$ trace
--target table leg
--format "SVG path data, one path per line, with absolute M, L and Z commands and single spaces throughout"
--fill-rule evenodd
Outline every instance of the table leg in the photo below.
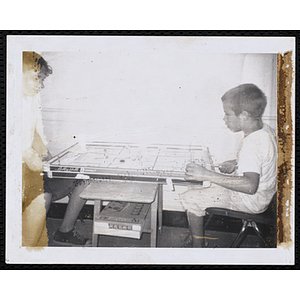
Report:
M 95 234 L 94 231 L 94 223 L 96 219 L 99 215 L 101 210 L 102 202 L 101 200 L 96 200 L 94 201 L 94 205 L 93 222 L 93 226 L 92 243 L 92 247 L 97 247 L 98 245 L 98 234 Z
M 163 184 L 159 184 L 158 187 L 158 196 L 157 194 L 158 200 L 158 228 L 160 235 L 162 232 L 162 221 L 163 205 Z
M 158 199 L 158 192 L 157 194 L 154 201 L 151 204 L 151 237 L 150 246 L 152 247 L 156 247 L 157 233 L 157 217 Z

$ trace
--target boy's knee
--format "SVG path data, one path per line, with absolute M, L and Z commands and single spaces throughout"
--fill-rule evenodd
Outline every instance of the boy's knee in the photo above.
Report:
M 87 180 L 80 180 L 82 181 L 78 181 L 75 185 L 73 192 L 80 192 L 84 190 L 89 184 L 89 181 Z
M 205 217 L 206 214 L 205 209 L 200 209 L 196 210 L 187 210 L 186 212 L 188 219 L 192 219 L 196 220 L 196 219 Z
M 38 213 L 40 213 L 38 212 L 44 213 L 45 209 L 45 201 L 44 194 L 42 194 L 40 195 L 34 199 L 31 203 L 26 209 L 33 210 Z

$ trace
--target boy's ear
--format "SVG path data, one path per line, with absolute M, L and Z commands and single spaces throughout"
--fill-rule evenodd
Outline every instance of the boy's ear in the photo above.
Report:
M 249 112 L 245 111 L 242 111 L 241 115 L 240 113 L 240 118 L 243 120 L 247 120 L 250 116 Z

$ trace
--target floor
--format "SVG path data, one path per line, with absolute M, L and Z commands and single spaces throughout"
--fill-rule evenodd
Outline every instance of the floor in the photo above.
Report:
M 170 248 L 188 248 L 192 247 L 192 243 L 191 236 L 185 212 L 163 211 L 163 226 L 161 234 L 158 234 L 157 247 Z M 205 232 L 206 248 L 229 248 L 235 237 L 241 227 L 241 222 L 227 217 L 213 217 Z M 99 241 L 99 247 L 149 247 L 150 243 L 150 234 L 144 232 L 140 239 L 106 236 L 100 236 Z M 49 239 L 48 243 L 49 247 L 55 247 L 53 240 L 53 235 L 56 229 L 60 226 L 65 210 L 65 204 L 52 204 L 47 220 L 48 237 Z M 76 229 L 87 238 L 92 239 L 92 224 L 93 206 L 85 206 L 82 211 L 76 223 Z M 264 246 L 260 239 L 254 233 L 250 231 L 247 237 L 242 243 L 241 248 L 259 248 Z M 274 247 L 276 246 L 276 231 L 272 228 L 262 228 L 264 233 L 269 239 Z

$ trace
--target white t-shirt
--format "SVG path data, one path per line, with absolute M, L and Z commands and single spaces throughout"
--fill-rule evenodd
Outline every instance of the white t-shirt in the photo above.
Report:
M 234 197 L 238 196 L 242 198 L 245 205 L 254 213 L 259 213 L 266 210 L 276 191 L 277 183 L 277 143 L 275 131 L 267 125 L 265 123 L 262 129 L 252 133 L 243 139 L 237 160 L 238 167 L 236 171 L 236 176 L 243 176 L 243 173 L 248 172 L 254 172 L 260 175 L 258 190 L 254 195 L 250 195 L 231 191 L 231 195 Z

